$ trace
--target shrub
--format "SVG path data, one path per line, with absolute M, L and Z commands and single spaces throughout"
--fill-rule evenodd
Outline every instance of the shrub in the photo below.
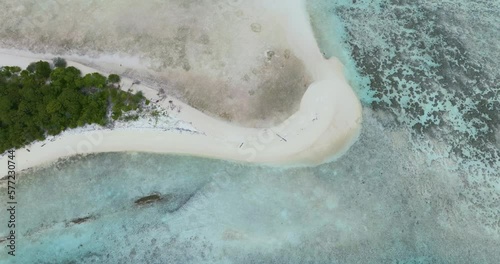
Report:
M 116 74 L 110 74 L 108 77 L 108 81 L 111 83 L 119 83 L 121 79 L 119 78 L 121 77 Z
M 27 66 L 26 70 L 30 72 L 31 73 L 35 72 L 36 63 L 34 62 L 32 63 L 31 63 Z
M 57 57 L 53 59 L 53 63 L 56 68 L 64 68 L 68 65 L 67 64 L 66 60 L 60 57 Z
M 52 71 L 52 70 L 49 63 L 45 61 L 39 61 L 35 63 L 35 72 L 38 78 L 49 78 Z

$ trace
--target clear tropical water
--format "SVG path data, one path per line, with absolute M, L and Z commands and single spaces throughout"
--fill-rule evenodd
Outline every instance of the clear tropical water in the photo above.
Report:
M 135 153 L 115 153 L 94 155 L 61 162 L 53 166 L 24 174 L 20 179 L 18 222 L 18 257 L 9 259 L 1 248 L 0 263 L 497 263 L 500 258 L 500 194 L 499 66 L 500 1 L 340 1 L 312 0 L 308 5 L 317 37 L 326 56 L 338 56 L 344 61 L 351 82 L 364 104 L 364 125 L 359 141 L 340 160 L 313 168 L 271 168 L 189 157 Z M 134 200 L 156 193 L 163 199 L 147 205 L 135 205 Z M 0 234 L 4 234 L 6 226 L 0 224 Z M 5 196 L 0 194 L 0 203 L 5 205 Z M 86 217 L 90 217 L 81 223 L 71 222 Z M 0 222 L 7 222 L 3 213 Z

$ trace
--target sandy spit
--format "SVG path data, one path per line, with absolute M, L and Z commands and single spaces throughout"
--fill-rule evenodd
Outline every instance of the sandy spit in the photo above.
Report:
M 238 161 L 279 165 L 315 165 L 335 158 L 347 150 L 358 137 L 361 126 L 361 106 L 358 99 L 344 77 L 343 65 L 335 58 L 324 59 L 315 40 L 304 2 L 300 0 L 281 0 L 266 4 L 264 8 L 281 24 L 295 53 L 304 63 L 314 80 L 302 98 L 300 109 L 281 124 L 277 126 L 264 129 L 242 127 L 210 117 L 179 101 L 171 98 L 156 103 L 167 109 L 173 105 L 169 100 L 181 111 L 175 111 L 173 117 L 194 128 L 195 133 L 174 128 L 170 130 L 151 128 L 146 129 L 130 127 L 115 129 L 83 129 L 65 132 L 54 138 L 32 144 L 16 151 L 16 170 L 22 170 L 56 161 L 57 159 L 78 154 L 125 151 L 182 154 Z M 50 60 L 53 56 L 11 49 L 0 49 L 0 64 L 4 65 L 25 67 L 31 62 L 42 59 Z M 159 99 L 157 91 L 144 85 L 132 85 L 133 80 L 124 77 L 121 84 L 122 89 L 142 90 L 145 96 L 154 102 Z M 99 71 L 72 61 L 68 61 L 68 65 L 77 67 L 84 73 Z M 0 175 L 7 175 L 7 165 L 0 166 Z M 7 164 L 7 155 L 0 156 L 0 164 Z

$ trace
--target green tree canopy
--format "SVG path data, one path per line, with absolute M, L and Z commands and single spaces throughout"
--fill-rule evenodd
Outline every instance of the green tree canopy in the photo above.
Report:
M 82 77 L 80 70 L 74 67 L 57 67 L 52 70 L 48 62 L 39 61 L 30 64 L 25 71 L 18 67 L 0 67 L 0 154 L 11 148 L 19 148 L 35 140 L 42 140 L 48 135 L 56 135 L 66 129 L 93 123 L 103 125 L 110 121 L 106 118 L 109 113 L 116 119 L 122 117 L 124 112 L 138 109 L 145 99 L 141 94 L 133 95 L 107 85 L 107 78 L 98 73 L 88 74 Z
M 68 65 L 67 64 L 66 60 L 60 57 L 57 57 L 53 59 L 53 63 L 56 68 L 64 68 Z
M 121 79 L 119 78 L 121 77 L 116 74 L 110 74 L 108 77 L 108 81 L 111 83 L 119 83 Z

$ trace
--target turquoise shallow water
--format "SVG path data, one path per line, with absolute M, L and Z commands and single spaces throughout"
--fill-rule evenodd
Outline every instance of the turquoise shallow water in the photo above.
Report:
M 6 257 L 3 246 L 0 252 L 0 263 L 497 263 L 500 258 L 500 188 L 498 69 L 494 58 L 500 57 L 498 42 L 500 1 L 470 1 L 457 3 L 450 1 L 337 1 L 315 0 L 307 2 L 316 35 L 326 56 L 338 56 L 345 64 L 350 81 L 363 103 L 364 126 L 359 140 L 340 160 L 313 168 L 271 168 L 189 157 L 138 153 L 109 153 L 77 158 L 24 174 L 19 182 L 18 239 L 17 258 Z M 133 201 L 151 194 L 159 194 L 164 199 L 148 205 L 136 206 Z M 90 217 L 81 224 L 71 222 L 83 217 Z M 6 225 L 0 224 L 0 238 L 6 231 Z M 0 194 L 0 204 L 5 204 L 5 196 Z M 6 215 L 2 213 L 0 221 L 6 223 Z
M 312 168 L 283 169 L 244 165 L 221 161 L 178 156 L 131 153 L 115 153 L 94 155 L 59 163 L 53 166 L 23 175 L 19 183 L 18 238 L 18 257 L 8 258 L 2 248 L 0 262 L 5 263 L 494 263 L 499 257 L 498 227 L 489 226 L 490 217 L 482 213 L 485 205 L 472 203 L 465 198 L 470 188 L 460 182 L 462 176 L 437 163 L 428 164 L 425 154 L 414 154 L 408 141 L 394 139 L 404 137 L 399 131 L 385 129 L 378 113 L 365 108 L 365 126 L 360 139 L 347 154 L 335 162 Z M 133 202 L 155 192 L 164 199 L 149 205 L 137 206 Z M 85 222 L 77 224 L 70 222 L 82 217 L 91 217 Z M 5 227 L 0 225 L 0 233 L 5 232 Z M 0 196 L 0 203 L 5 203 L 4 196 Z M 474 188 L 480 193 L 486 190 Z

